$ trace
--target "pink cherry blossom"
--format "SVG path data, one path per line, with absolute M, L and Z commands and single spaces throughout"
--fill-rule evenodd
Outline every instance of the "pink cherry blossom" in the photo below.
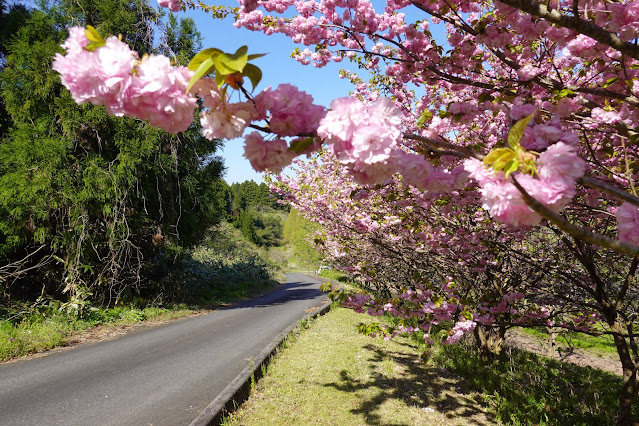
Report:
M 177 12 L 181 10 L 183 5 L 181 1 L 179 0 L 158 0 L 158 4 L 162 7 L 168 8 L 169 10 L 173 12 Z
M 281 172 L 283 168 L 289 165 L 294 158 L 295 154 L 288 151 L 288 146 L 285 140 L 281 139 L 266 141 L 259 132 L 253 132 L 245 137 L 244 150 L 244 157 L 248 159 L 252 167 L 257 171 L 264 171 L 269 170 L 275 173 Z
M 130 49 L 127 44 L 114 37 L 110 37 L 105 41 L 105 45 L 96 49 L 92 52 L 85 49 L 88 44 L 84 28 L 72 26 L 69 30 L 69 37 L 62 46 L 67 50 L 66 56 L 56 54 L 52 67 L 60 74 L 62 83 L 71 93 L 75 101 L 79 103 L 89 102 L 98 105 L 105 105 L 110 114 L 119 115 L 124 115 L 123 103 L 125 102 L 124 95 L 132 79 L 132 74 L 138 55 Z
M 318 127 L 318 135 L 324 138 L 340 161 L 348 164 L 358 162 L 370 165 L 381 163 L 386 163 L 397 146 L 402 135 L 401 130 L 401 113 L 389 98 L 382 98 L 367 106 L 352 98 L 339 98 L 331 103 L 331 109 Z
M 624 201 L 617 209 L 615 213 L 615 216 L 617 220 L 617 226 L 619 238 L 620 241 L 639 246 L 639 208 L 635 205 Z
M 186 88 L 193 73 L 185 67 L 173 67 L 167 57 L 159 55 L 151 55 L 144 58 L 136 67 L 137 72 L 126 92 L 126 103 L 124 107 L 128 115 L 149 121 L 152 126 L 159 127 L 171 133 L 175 133 L 186 130 L 193 120 L 194 110 L 197 105 L 196 97 L 186 93 Z
M 325 113 L 324 107 L 313 104 L 313 97 L 310 95 L 289 84 L 281 84 L 274 90 L 269 87 L 255 97 L 255 105 L 260 118 L 268 118 L 270 130 L 280 136 L 292 136 L 314 132 Z
M 585 172 L 586 168 L 586 164 L 578 155 L 575 147 L 562 142 L 558 142 L 550 147 L 540 155 L 538 159 L 539 167 L 539 176 L 542 181 L 555 181 L 560 180 L 565 182 L 567 186 L 573 186 L 576 179 L 582 176 Z

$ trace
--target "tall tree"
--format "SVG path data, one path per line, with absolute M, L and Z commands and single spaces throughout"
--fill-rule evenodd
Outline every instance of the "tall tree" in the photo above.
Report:
M 48 265 L 23 274 L 18 281 L 0 281 L 6 294 L 27 296 L 41 291 L 43 281 L 47 293 L 67 292 L 74 304 L 91 297 L 106 303 L 114 302 L 127 286 L 140 282 L 156 250 L 196 243 L 204 234 L 201 229 L 218 222 L 223 214 L 212 201 L 216 195 L 210 186 L 220 179 L 223 169 L 221 158 L 213 156 L 218 144 L 203 138 L 197 124 L 177 135 L 170 135 L 133 119 L 115 119 L 108 117 L 103 107 L 76 105 L 51 68 L 52 58 L 67 35 L 66 28 L 72 25 L 94 25 L 101 34 L 119 34 L 141 53 L 155 51 L 154 35 L 160 21 L 158 13 L 144 1 L 85 1 L 75 2 L 58 1 L 45 8 L 29 11 L 24 22 L 2 46 L 6 53 L 4 66 L 0 75 L 0 95 L 8 124 L 0 143 L 0 260 L 7 265 L 28 257 L 25 267 L 47 258 Z M 178 57 L 188 57 L 201 47 L 192 21 L 178 22 L 172 18 L 167 26 L 171 29 L 163 40 L 174 48 Z M 15 13 L 11 7 L 2 17 Z

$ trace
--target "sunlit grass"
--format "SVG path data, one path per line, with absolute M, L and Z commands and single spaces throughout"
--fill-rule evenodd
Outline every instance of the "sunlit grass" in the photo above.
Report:
M 556 343 L 572 348 L 577 348 L 592 351 L 613 354 L 618 354 L 611 336 L 593 336 L 586 334 L 577 332 L 561 331 L 556 339 Z M 534 329 L 523 329 L 526 333 L 542 339 L 547 339 L 549 334 L 545 331 Z
M 269 367 L 266 375 L 257 385 L 256 390 L 246 404 L 228 419 L 227 424 L 256 425 L 306 424 L 351 425 L 383 424 L 388 425 L 422 425 L 494 424 L 474 399 L 479 395 L 469 392 L 466 382 L 432 364 L 424 364 L 419 357 L 419 351 L 407 340 L 386 341 L 357 334 L 357 323 L 371 318 L 342 308 L 336 308 L 326 315 L 315 320 L 309 329 L 303 331 L 279 353 Z
M 304 330 L 278 354 L 249 400 L 226 420 L 229 425 L 327 424 L 344 425 L 386 424 L 393 425 L 437 424 L 582 425 L 609 425 L 616 415 L 621 379 L 616 376 L 602 371 L 549 359 L 512 348 L 506 348 L 502 358 L 490 364 L 483 363 L 472 343 L 430 348 L 422 361 L 420 351 L 407 339 L 400 338 L 390 342 L 361 335 L 356 332 L 357 323 L 373 319 L 338 307 L 314 322 L 308 330 Z
M 193 314 L 195 310 L 182 305 L 173 306 L 165 308 L 153 307 L 139 309 L 132 306 L 122 306 L 109 309 L 90 309 L 83 315 L 68 314 L 55 308 L 60 304 L 53 301 L 51 307 L 46 305 L 34 308 L 21 314 L 14 314 L 0 320 L 0 361 L 39 352 L 59 346 L 67 344 L 74 333 L 100 325 L 116 326 L 131 325 L 146 321 L 168 320 Z

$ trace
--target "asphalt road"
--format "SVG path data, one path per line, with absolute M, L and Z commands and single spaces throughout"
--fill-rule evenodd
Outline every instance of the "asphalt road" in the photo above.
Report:
M 0 366 L 0 425 L 171 425 L 188 425 L 281 331 L 305 315 L 310 308 L 322 305 L 327 296 L 319 291 L 319 280 L 300 274 L 287 274 L 287 282 L 275 291 L 255 300 L 245 302 L 234 307 L 125 335 L 115 340 L 81 345 L 74 349 L 55 353 L 49 356 Z

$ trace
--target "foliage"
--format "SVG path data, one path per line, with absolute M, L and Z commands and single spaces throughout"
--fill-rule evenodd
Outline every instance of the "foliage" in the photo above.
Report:
M 160 16 L 145 1 L 88 1 L 79 3 L 55 2 L 45 9 L 29 11 L 29 16 L 6 45 L 6 54 L 0 77 L 0 97 L 9 125 L 0 144 L 0 258 L 9 265 L 26 257 L 22 270 L 32 269 L 15 280 L 3 281 L 3 294 L 15 297 L 29 297 L 41 291 L 43 284 L 48 295 L 67 293 L 70 300 L 80 301 L 87 298 L 107 304 L 117 301 L 125 288 L 139 282 L 141 276 L 154 268 L 149 261 L 157 250 L 172 244 L 190 246 L 202 238 L 201 229 L 221 220 L 214 185 L 220 178 L 223 168 L 220 158 L 212 156 L 218 145 L 204 139 L 196 125 L 180 135 L 171 135 L 134 120 L 110 118 L 102 107 L 75 104 L 67 92 L 62 90 L 57 74 L 51 70 L 51 60 L 66 36 L 65 27 L 73 23 L 93 25 L 102 33 L 122 34 L 123 39 L 142 52 L 154 52 L 153 40 Z M 170 30 L 164 38 L 163 49 L 177 49 L 176 55 L 190 57 L 197 46 L 198 35 L 192 21 L 168 22 Z M 36 255 L 28 257 L 43 247 Z
M 292 208 L 289 213 L 284 224 L 283 232 L 283 236 L 292 248 L 292 261 L 296 262 L 299 267 L 309 267 L 316 270 L 324 257 L 320 252 L 316 250 L 313 244 L 309 240 L 314 237 L 315 233 L 318 229 L 317 225 L 304 218 L 295 208 Z
M 224 225 L 215 229 L 204 244 L 194 248 L 181 256 L 178 262 L 173 264 L 168 274 L 154 286 L 159 298 L 165 301 L 195 304 L 208 307 L 248 297 L 248 296 L 268 289 L 275 285 L 274 276 L 277 268 L 261 255 L 248 241 L 235 235 L 230 227 Z
M 258 184 L 253 181 L 245 181 L 241 183 L 235 183 L 230 186 L 231 198 L 231 212 L 237 212 L 251 208 L 259 210 L 262 209 L 288 210 L 288 206 L 278 203 L 277 197 L 271 193 L 267 184 L 263 183 Z

